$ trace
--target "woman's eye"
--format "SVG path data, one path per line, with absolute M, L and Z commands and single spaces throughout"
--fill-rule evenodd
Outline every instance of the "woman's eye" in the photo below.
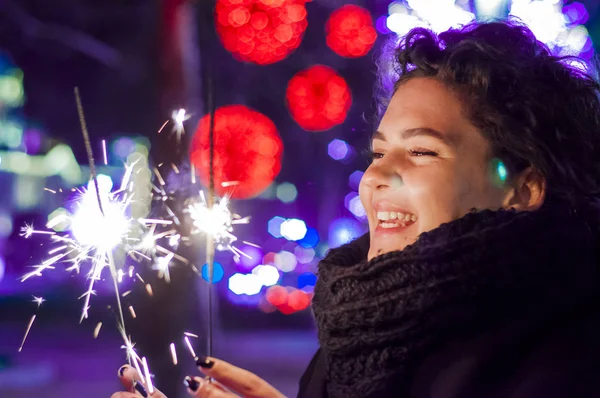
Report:
M 434 157 L 439 155 L 435 152 L 423 149 L 412 149 L 408 152 L 413 156 L 419 156 L 417 157 L 424 156 L 432 156 Z

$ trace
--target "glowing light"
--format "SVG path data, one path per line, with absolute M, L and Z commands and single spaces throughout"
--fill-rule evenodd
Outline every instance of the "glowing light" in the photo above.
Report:
M 295 50 L 299 45 L 307 25 L 305 4 L 306 0 L 248 0 L 242 1 L 218 0 L 216 7 L 216 28 L 224 47 L 234 55 L 237 59 L 262 65 L 275 63 L 285 58 Z
M 258 276 L 253 274 L 244 274 L 236 273 L 229 278 L 228 285 L 229 290 L 233 292 L 234 294 L 239 295 L 245 294 L 250 296 L 258 294 L 261 290 L 263 286 Z
M 309 227 L 303 239 L 299 240 L 298 243 L 301 246 L 305 248 L 314 248 L 319 242 L 319 235 L 316 229 L 312 228 Z
M 224 275 L 224 270 L 223 266 L 219 263 L 214 261 L 213 266 L 213 278 L 212 283 L 217 283 L 221 281 Z M 209 282 L 209 268 L 208 264 L 204 264 L 201 271 L 202 277 L 205 281 Z
M 314 249 L 310 248 L 305 248 L 301 246 L 299 246 L 294 249 L 294 253 L 297 259 L 297 261 L 303 264 L 307 264 L 314 260 L 315 256 L 315 252 Z
M 358 218 L 362 218 L 366 217 L 366 212 L 363 206 L 359 196 L 356 192 L 352 192 L 345 196 L 345 206 L 352 214 Z
M 345 141 L 338 139 L 333 139 L 328 145 L 328 154 L 332 159 L 337 160 L 344 160 L 349 155 L 350 151 L 350 147 Z
M 295 311 L 300 311 L 306 309 L 310 304 L 310 298 L 308 294 L 301 290 L 295 290 L 289 293 L 288 300 L 288 305 Z
M 252 274 L 256 275 L 259 279 L 260 283 L 264 286 L 271 286 L 277 284 L 280 278 L 280 274 L 278 269 L 271 265 L 260 265 L 252 270 Z
M 328 242 L 330 247 L 337 247 L 347 243 L 361 236 L 364 232 L 364 228 L 358 221 L 347 218 L 342 218 L 333 221 L 330 225 Z
M 575 2 L 563 8 L 563 2 L 559 0 L 513 0 L 510 9 L 510 15 L 518 17 L 532 30 L 537 39 L 545 43 L 557 55 L 580 55 L 589 60 L 593 51 L 588 31 L 581 23 L 587 19 L 587 11 L 583 4 Z
M 241 251 L 245 253 L 245 255 L 237 257 L 235 261 L 239 268 L 243 271 L 250 271 L 255 267 L 260 264 L 263 256 L 263 252 L 260 248 L 253 246 L 247 245 L 240 248 Z
M 232 105 L 219 108 L 215 112 L 214 174 L 215 190 L 218 196 L 229 196 L 235 199 L 249 198 L 258 195 L 270 186 L 280 171 L 283 146 L 281 139 L 274 123 L 266 116 L 247 107 L 240 105 Z M 210 115 L 206 115 L 200 121 L 195 135 L 191 144 L 191 160 L 198 173 L 203 184 L 208 186 L 209 178 L 209 152 L 210 146 L 209 137 Z
M 350 89 L 344 78 L 337 74 L 334 69 L 321 65 L 317 65 L 299 72 L 289 81 L 286 92 L 286 98 L 289 111 L 294 120 L 303 128 L 308 131 L 324 131 L 344 122 L 352 102 Z
M 285 203 L 290 203 L 295 201 L 297 197 L 298 192 L 294 184 L 288 183 L 283 183 L 278 186 L 276 191 L 276 195 L 278 199 Z
M 219 200 L 210 208 L 208 204 L 202 192 L 201 192 L 199 201 L 195 201 L 186 207 L 186 211 L 190 216 L 194 227 L 192 233 L 197 234 L 202 233 L 207 234 L 213 238 L 217 250 L 230 250 L 236 253 L 236 249 L 231 245 L 237 240 L 236 236 L 232 234 L 234 224 L 247 224 L 249 221 L 249 216 L 244 218 L 230 211 L 228 205 L 230 200 L 226 197 Z
M 314 273 L 308 272 L 306 272 L 298 276 L 298 288 L 301 289 L 307 286 L 315 286 L 317 281 L 317 277 Z
M 369 11 L 361 7 L 353 5 L 345 5 L 333 12 L 326 23 L 326 37 L 327 45 L 336 53 L 344 57 L 350 57 L 354 58 L 366 55 L 372 48 L 377 38 L 377 33 L 373 25 L 373 21 Z
M 291 272 L 295 269 L 297 264 L 297 260 L 294 254 L 287 251 L 281 251 L 275 255 L 274 264 L 278 268 L 283 272 Z
M 389 16 L 387 20 L 387 27 L 401 37 L 405 36 L 410 30 L 416 27 L 423 27 L 428 28 L 437 33 L 456 27 L 467 24 L 475 19 L 475 15 L 466 9 L 459 3 L 455 4 L 455 0 L 407 0 L 407 7 L 404 3 L 397 1 L 389 5 Z
M 128 207 L 128 202 L 124 202 L 115 197 L 111 193 L 112 185 L 112 181 L 109 176 L 98 175 L 99 193 L 103 205 L 102 212 L 98 204 L 97 196 L 93 182 L 89 183 L 87 189 L 83 194 L 78 202 L 78 208 L 71 220 L 71 228 L 73 235 L 78 242 L 85 246 L 96 246 L 101 252 L 109 251 L 122 242 L 128 231 L 131 219 L 126 214 Z
M 278 238 L 283 237 L 282 233 L 281 232 L 281 226 L 286 220 L 285 218 L 277 216 L 274 217 L 268 221 L 268 225 L 267 229 L 270 235 L 271 234 L 273 237 Z
M 287 289 L 281 286 L 271 286 L 266 292 L 265 297 L 267 301 L 271 304 L 275 306 L 279 306 L 287 303 L 288 297 L 288 293 Z
M 306 235 L 307 229 L 305 222 L 299 219 L 288 219 L 282 223 L 280 228 L 281 234 L 285 239 L 292 241 L 297 241 L 302 239 Z
M 351 174 L 350 174 L 348 182 L 349 186 L 352 190 L 357 191 L 359 190 L 360 182 L 364 174 L 364 172 L 356 170 Z

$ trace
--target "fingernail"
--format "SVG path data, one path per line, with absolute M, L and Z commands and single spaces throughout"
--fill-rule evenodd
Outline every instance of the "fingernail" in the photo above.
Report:
M 128 367 L 129 366 L 125 365 L 123 366 L 119 369 L 118 373 L 122 378 L 124 375 L 124 373 Z
M 196 362 L 196 365 L 203 368 L 208 369 L 212 368 L 214 364 L 214 362 L 206 357 L 202 356 L 195 358 Z
M 147 398 L 148 396 L 148 394 L 146 390 L 142 384 L 136 381 L 135 383 L 134 381 L 134 388 L 143 396 L 141 397 Z
M 184 383 L 191 391 L 196 392 L 198 389 L 200 385 L 200 383 L 192 377 L 190 376 L 186 376 L 184 380 Z

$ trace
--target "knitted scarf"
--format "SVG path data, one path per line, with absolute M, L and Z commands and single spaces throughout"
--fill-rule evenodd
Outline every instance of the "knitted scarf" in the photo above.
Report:
M 327 357 L 327 387 L 330 398 L 374 397 L 407 395 L 415 366 L 437 347 L 456 338 L 467 337 L 514 320 L 534 316 L 547 319 L 564 314 L 593 299 L 600 289 L 598 213 L 591 205 L 575 209 L 559 206 L 546 206 L 535 212 L 518 212 L 511 210 L 473 212 L 421 235 L 415 243 L 401 251 L 387 253 L 366 261 L 369 242 L 368 234 L 347 245 L 331 250 L 319 266 L 319 277 L 313 301 L 313 309 L 319 332 L 319 341 Z

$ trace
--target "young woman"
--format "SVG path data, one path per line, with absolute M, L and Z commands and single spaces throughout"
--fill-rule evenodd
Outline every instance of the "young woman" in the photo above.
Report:
M 372 143 L 373 159 L 361 182 L 360 197 L 368 215 L 369 234 L 331 252 L 321 261 L 313 305 L 321 346 L 300 382 L 300 397 L 517 398 L 600 397 L 600 213 L 596 204 L 600 193 L 600 88 L 594 79 L 569 64 L 572 60 L 552 56 L 527 28 L 511 21 L 470 25 L 436 35 L 422 28 L 411 31 L 393 53 L 398 78 Z M 190 394 L 199 397 L 235 397 L 222 386 L 248 397 L 281 397 L 280 393 L 259 377 L 215 358 L 199 358 L 199 370 L 217 381 L 210 383 L 198 377 L 187 379 Z M 127 388 L 131 388 L 135 371 L 127 366 L 120 374 Z M 133 397 L 133 393 L 117 393 L 113 397 Z

